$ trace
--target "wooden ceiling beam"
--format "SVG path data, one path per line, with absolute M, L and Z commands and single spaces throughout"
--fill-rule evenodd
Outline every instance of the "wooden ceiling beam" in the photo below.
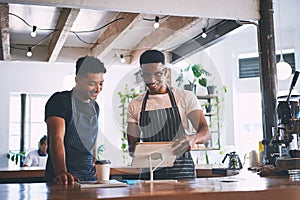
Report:
M 168 40 L 171 36 L 172 38 L 176 35 L 181 33 L 194 25 L 199 22 L 200 19 L 196 17 L 183 17 L 171 16 L 161 23 L 160 22 L 160 27 L 152 32 L 147 36 L 142 39 L 135 47 L 131 49 L 130 53 L 128 53 L 130 56 L 130 63 L 133 64 L 139 59 L 139 57 L 143 51 L 153 48 L 162 43 L 162 41 Z
M 8 61 L 6 60 L 10 60 L 10 42 L 9 25 L 9 6 L 6 2 L 5 4 L 0 4 L 0 9 L 1 23 L 0 21 L 1 29 L 1 34 L 2 48 L 3 60 Z
M 79 13 L 80 9 L 78 9 L 62 8 L 61 12 L 56 25 L 56 31 L 54 32 L 50 42 L 48 50 L 49 54 L 48 62 L 55 62 L 66 40 L 75 20 L 77 17 Z
M 133 26 L 139 19 L 140 14 L 134 13 L 118 13 L 115 18 L 114 20 L 118 19 L 119 18 L 124 18 L 113 23 L 106 27 L 106 28 L 98 38 L 95 43 L 90 49 L 90 55 L 95 57 L 99 57 L 101 59 L 114 48 L 114 44 L 118 41 L 118 39 L 126 33 L 129 29 L 133 27 Z

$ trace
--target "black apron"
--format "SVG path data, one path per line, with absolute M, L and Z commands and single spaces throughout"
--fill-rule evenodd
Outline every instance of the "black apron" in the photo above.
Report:
M 75 98 L 73 93 L 71 98 L 72 106 L 72 119 L 70 123 L 67 128 L 67 132 L 65 136 L 66 160 L 67 170 L 71 173 L 76 176 L 82 181 L 92 181 L 96 180 L 94 165 L 93 161 L 94 155 L 94 147 L 97 139 L 98 131 L 98 114 L 95 108 L 95 102 L 91 101 L 88 103 L 84 103 Z
M 65 112 L 69 115 L 69 111 L 71 112 L 69 116 L 66 116 L 65 121 L 66 127 L 64 139 L 65 153 L 65 159 L 67 171 L 77 177 L 82 181 L 95 181 L 96 177 L 93 159 L 94 155 L 93 148 L 95 144 L 98 132 L 98 123 L 97 123 L 99 111 L 97 105 L 96 107 L 96 102 L 92 101 L 88 104 L 82 102 L 75 98 L 73 94 L 74 89 L 68 97 L 71 104 L 66 104 L 65 110 L 60 112 Z M 52 182 L 55 174 L 51 157 L 50 151 L 45 172 L 45 182 Z M 62 95 L 60 99 L 65 99 Z M 48 144 L 51 145 L 51 140 Z
M 149 94 L 149 90 L 147 91 L 143 100 L 142 106 L 140 114 L 140 122 L 139 126 L 142 131 L 141 136 L 141 141 L 146 142 L 173 141 L 184 136 L 185 134 L 178 107 L 177 107 L 174 96 L 171 90 L 167 86 L 167 90 L 172 106 L 173 107 L 162 109 L 155 110 L 151 110 L 145 111 L 146 104 Z M 154 173 L 154 179 L 176 179 L 195 178 L 195 168 L 193 160 L 191 156 L 190 152 L 186 152 L 181 156 L 177 158 L 172 167 L 166 167 L 157 169 Z M 140 178 L 145 180 L 150 179 L 149 169 L 142 169 L 142 174 L 141 172 Z

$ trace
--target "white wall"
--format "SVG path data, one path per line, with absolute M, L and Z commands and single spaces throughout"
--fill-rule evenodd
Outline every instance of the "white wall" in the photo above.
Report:
M 58 90 L 63 90 L 63 86 L 62 84 L 64 76 L 69 73 L 71 64 L 54 64 L 50 63 L 30 62 L 5 62 L 1 61 L 0 64 L 1 83 L 0 87 L 1 93 L 0 92 L 1 101 L 0 108 L 1 112 L 0 119 L 0 134 L 1 138 L 0 145 L 0 167 L 6 167 L 8 162 L 6 156 L 8 152 L 9 136 L 9 96 L 11 92 L 28 93 L 51 94 Z

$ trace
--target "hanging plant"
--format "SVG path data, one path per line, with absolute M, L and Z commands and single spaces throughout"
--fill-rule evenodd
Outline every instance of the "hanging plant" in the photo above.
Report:
M 121 148 L 123 152 L 128 152 L 127 133 L 127 128 L 126 117 L 128 104 L 130 101 L 131 100 L 139 95 L 143 92 L 142 90 L 136 91 L 136 89 L 134 88 L 128 89 L 128 85 L 126 83 L 125 87 L 125 91 L 123 94 L 120 90 L 118 93 L 120 99 L 120 103 L 119 107 L 121 111 L 120 115 L 122 120 L 121 125 L 122 137 L 121 139 L 122 143 Z

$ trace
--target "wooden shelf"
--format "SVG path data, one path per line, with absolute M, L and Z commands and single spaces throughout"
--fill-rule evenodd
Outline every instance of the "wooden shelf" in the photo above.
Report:
M 191 151 L 202 151 L 215 150 L 219 150 L 219 148 L 192 148 Z
M 200 102 L 203 103 L 203 102 L 208 103 L 211 105 L 211 110 L 207 110 L 212 112 L 204 112 L 204 115 L 211 129 L 212 127 L 213 129 L 210 133 L 215 135 L 208 141 L 207 149 L 205 146 L 203 146 L 196 148 L 192 148 L 192 151 L 202 151 L 215 150 L 219 150 L 220 148 L 219 138 L 220 136 L 219 108 L 215 105 L 219 103 L 218 96 L 215 94 L 211 95 L 198 95 L 197 97 Z M 217 139 L 215 134 L 217 134 L 218 134 Z M 217 148 L 214 147 L 218 146 L 217 147 Z
M 197 98 L 200 99 L 209 99 L 216 98 L 219 96 L 215 95 L 197 95 Z

